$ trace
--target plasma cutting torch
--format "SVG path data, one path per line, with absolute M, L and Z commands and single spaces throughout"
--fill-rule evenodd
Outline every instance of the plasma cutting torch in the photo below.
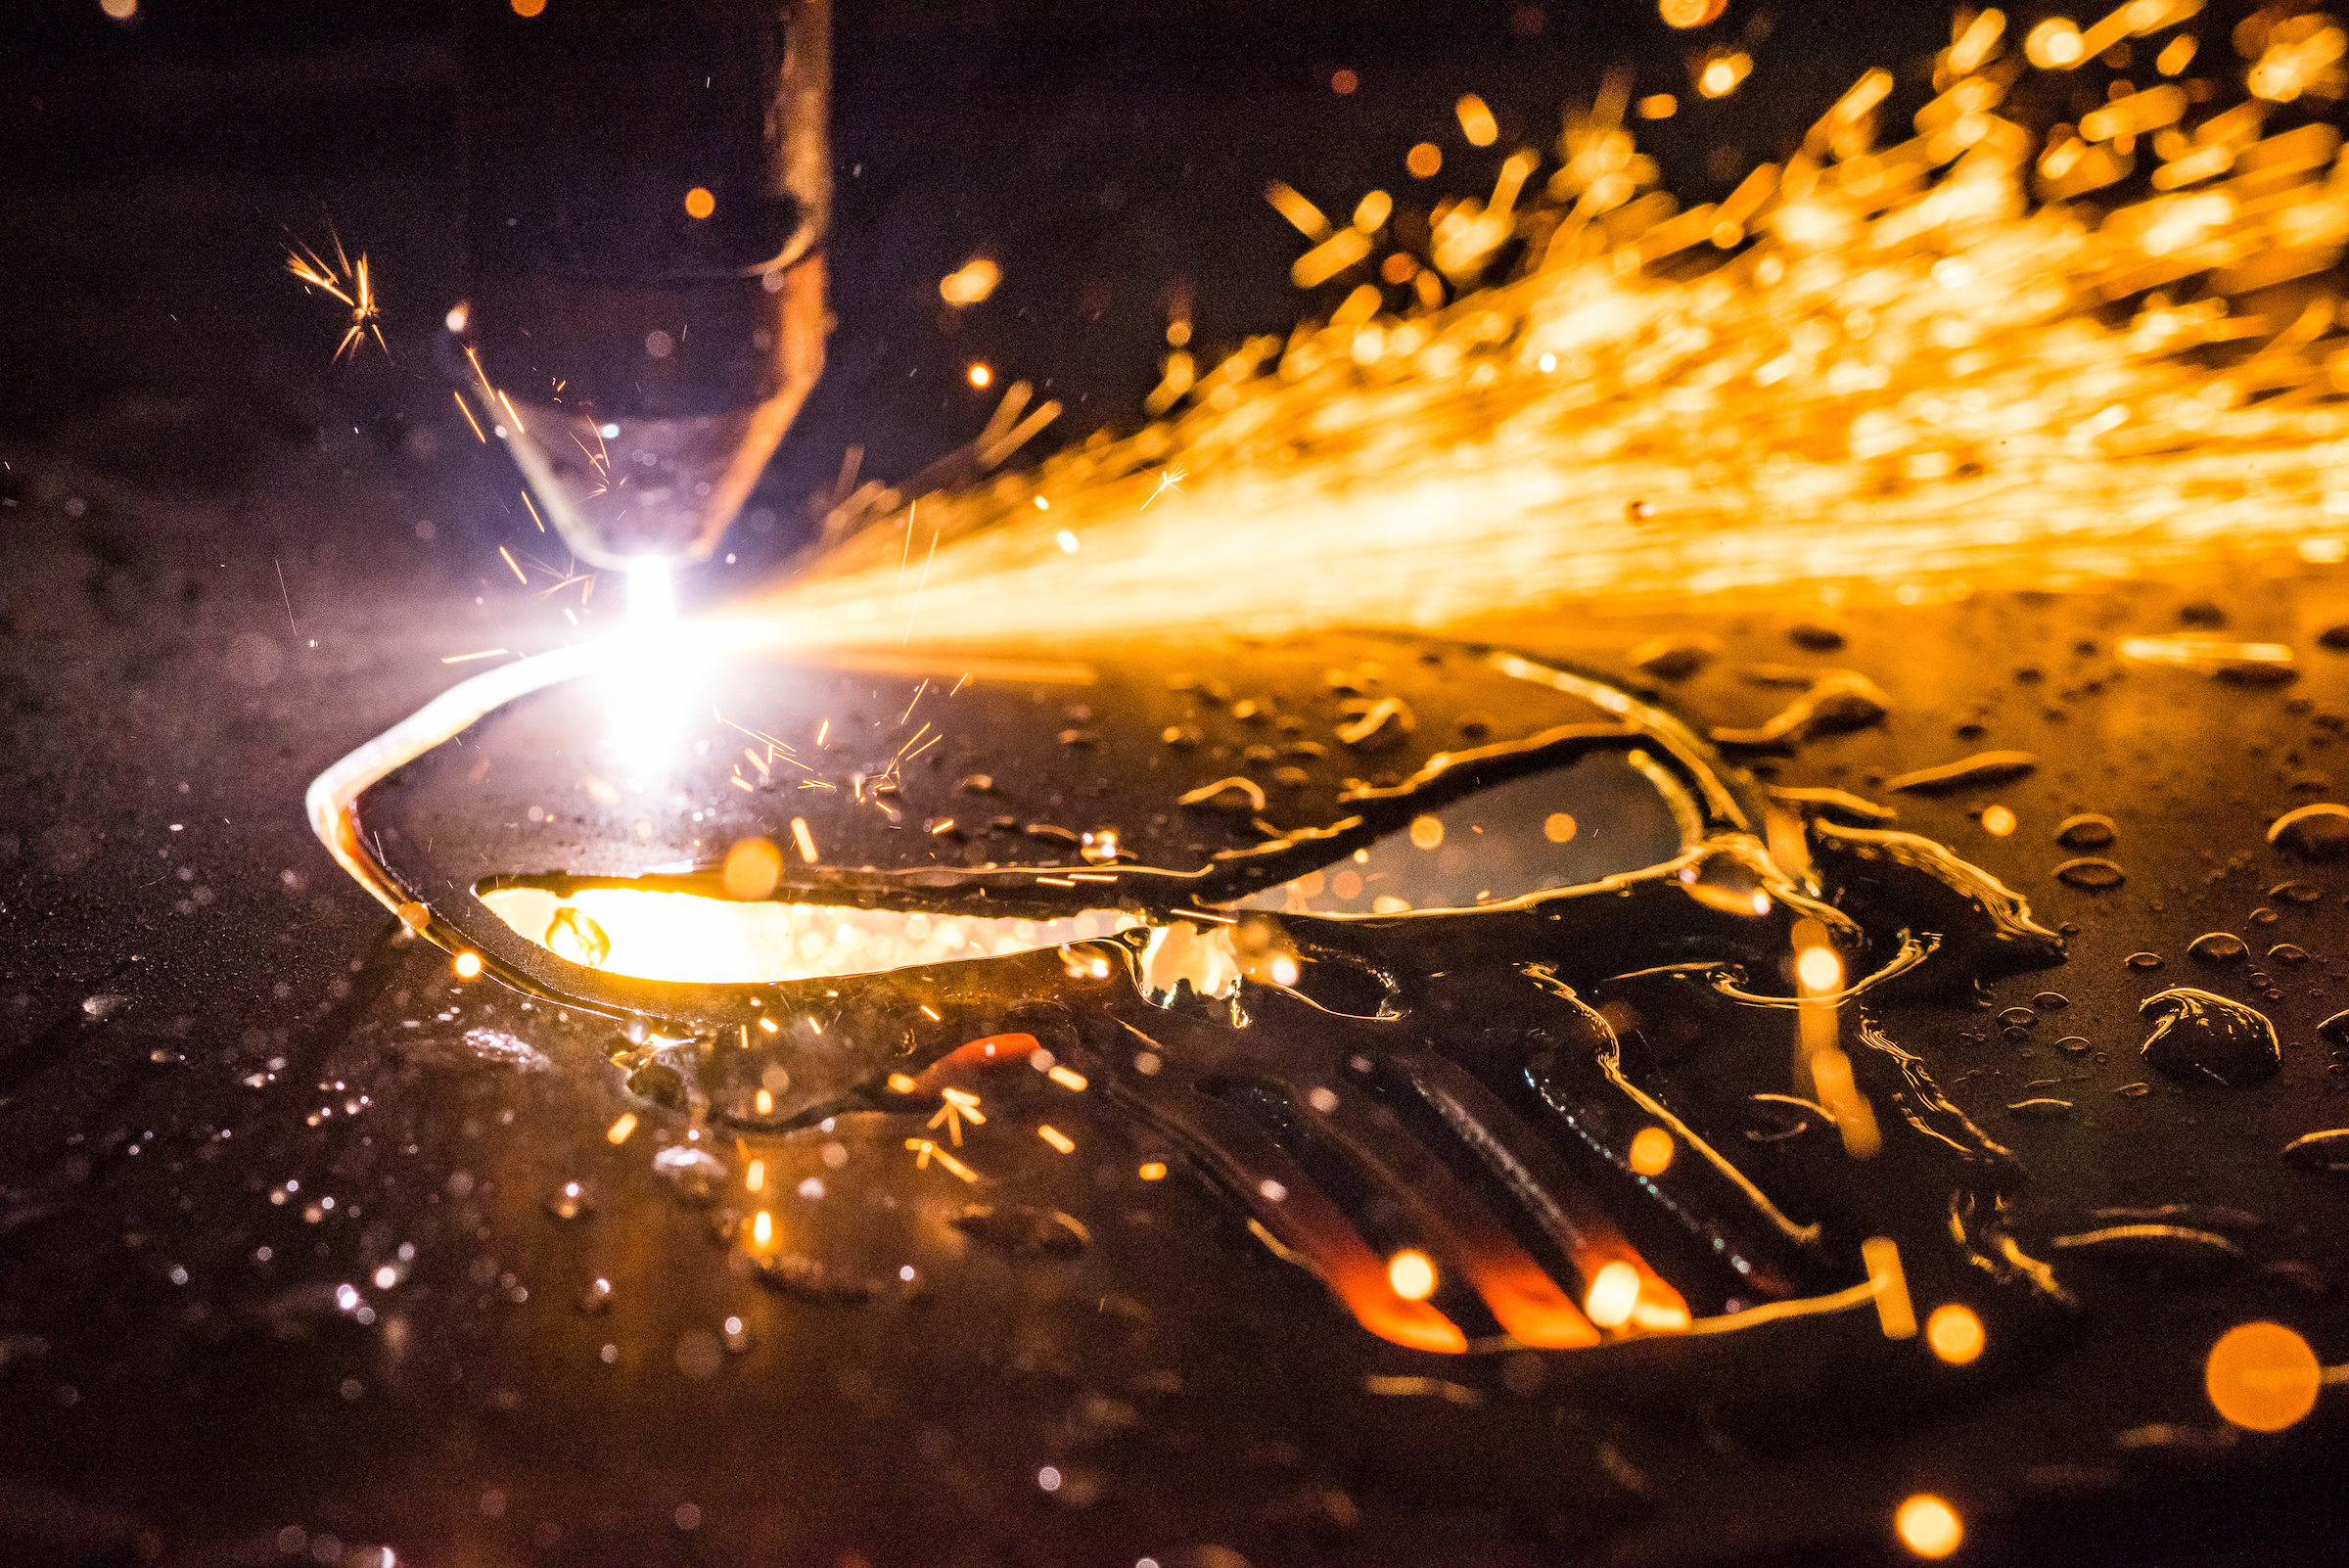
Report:
M 710 557 L 820 374 L 825 332 L 824 247 L 829 222 L 829 0 L 465 0 L 462 120 L 467 295 L 448 312 L 443 366 L 502 436 L 545 515 L 578 558 L 604 569 L 691 564 Z

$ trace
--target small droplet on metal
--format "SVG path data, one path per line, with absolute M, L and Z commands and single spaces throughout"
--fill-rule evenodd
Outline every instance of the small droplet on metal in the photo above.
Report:
M 2230 933 L 2213 931 L 2195 938 L 2188 946 L 2188 955 L 2203 963 L 2214 964 L 2230 964 L 2241 961 L 2248 954 L 2249 948 L 2242 939 Z
M 2293 854 L 2310 859 L 2334 859 L 2349 855 L 2349 807 L 2326 802 L 2301 807 L 2279 817 L 2268 829 L 2267 840 Z
M 2117 835 L 2117 828 L 2110 818 L 2097 813 L 2080 813 L 2067 818 L 2056 827 L 2055 840 L 2060 846 L 2077 851 L 2101 849 L 2113 843 Z

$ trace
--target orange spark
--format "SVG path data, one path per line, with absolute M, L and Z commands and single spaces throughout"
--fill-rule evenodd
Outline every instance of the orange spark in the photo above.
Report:
M 484 444 L 487 438 L 466 403 L 460 391 L 452 388 L 452 396 L 479 439 Z
M 330 225 L 329 233 L 337 263 L 330 265 L 304 243 L 297 241 L 287 256 L 287 270 L 307 286 L 317 288 L 349 308 L 351 318 L 333 357 L 338 361 L 371 335 L 389 356 L 389 349 L 380 329 L 380 308 L 375 299 L 367 255 L 363 252 L 354 264 L 348 257 L 339 237 Z

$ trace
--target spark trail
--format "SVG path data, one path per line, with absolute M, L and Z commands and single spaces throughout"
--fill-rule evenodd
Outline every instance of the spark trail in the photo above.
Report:
M 1628 81 L 1569 116 L 1553 153 L 1512 156 L 1492 195 L 1438 204 L 1420 251 L 1394 249 L 1386 200 L 1356 208 L 1359 284 L 1327 318 L 1251 342 L 1194 381 L 1187 354 L 1170 359 L 1171 414 L 1126 438 L 1100 434 L 1033 470 L 917 496 L 938 541 L 915 629 L 927 640 L 1008 640 L 1202 624 L 1265 633 L 1337 624 L 1443 625 L 1599 599 L 1626 607 L 1786 591 L 1914 601 L 2001 583 L 2051 586 L 2156 573 L 2233 553 L 2349 558 L 2349 344 L 2331 275 L 2349 233 L 2349 162 L 2323 113 L 2344 89 L 2342 28 L 2320 16 L 2238 26 L 2239 82 L 2159 80 L 2129 91 L 2079 75 L 2132 37 L 2167 76 L 2188 66 L 2197 0 L 2138 0 L 2084 29 L 2056 18 L 2012 40 L 1999 12 L 1961 18 L 1908 139 L 1881 145 L 1891 75 L 1869 71 L 1819 120 L 1786 163 L 1758 166 L 1722 202 L 1678 210 L 1623 122 Z M 910 496 L 869 484 L 829 516 L 825 547 L 808 573 L 750 611 L 767 637 L 839 643 L 900 641 L 907 628 L 893 608 Z M 2118 95 L 2077 122 L 2026 128 L 2075 86 Z

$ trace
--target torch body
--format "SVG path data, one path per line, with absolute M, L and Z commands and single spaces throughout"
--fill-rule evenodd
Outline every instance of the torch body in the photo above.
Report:
M 704 559 L 714 548 L 821 372 L 826 318 L 823 264 L 829 213 L 829 0 L 559 0 L 534 14 L 484 0 L 467 9 L 463 119 L 467 298 L 450 315 L 449 367 L 504 436 L 531 490 L 575 553 L 597 566 Z

